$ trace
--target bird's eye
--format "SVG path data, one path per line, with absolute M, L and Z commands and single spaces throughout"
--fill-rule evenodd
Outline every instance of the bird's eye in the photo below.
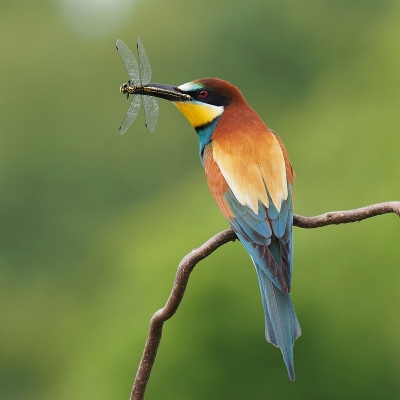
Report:
M 209 94 L 210 93 L 206 90 L 200 90 L 198 93 L 198 97 L 201 98 L 206 98 Z

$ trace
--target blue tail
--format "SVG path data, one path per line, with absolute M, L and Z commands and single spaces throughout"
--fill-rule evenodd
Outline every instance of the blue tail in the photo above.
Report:
M 281 292 L 272 282 L 262 270 L 254 262 L 259 281 L 265 317 L 265 332 L 267 341 L 280 348 L 288 371 L 289 379 L 293 381 L 295 379 L 293 359 L 293 346 L 294 342 L 301 334 L 301 329 L 291 302 L 290 294 Z

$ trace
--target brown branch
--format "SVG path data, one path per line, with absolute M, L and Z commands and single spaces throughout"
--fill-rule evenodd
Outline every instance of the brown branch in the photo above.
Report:
M 231 228 L 217 234 L 211 238 L 200 247 L 185 256 L 179 265 L 172 290 L 165 306 L 154 314 L 150 322 L 150 326 L 149 333 L 130 397 L 130 400 L 143 400 L 162 335 L 163 324 L 175 314 L 181 302 L 185 292 L 190 275 L 196 264 L 208 256 L 221 246 L 231 241 L 235 241 L 238 238 Z M 302 228 L 316 228 L 334 224 L 341 224 L 345 223 L 358 222 L 364 219 L 388 213 L 396 213 L 400 218 L 400 202 L 386 202 L 346 211 L 329 212 L 318 216 L 310 217 L 306 217 L 294 215 L 293 225 Z
M 356 222 L 372 217 L 389 213 L 396 213 L 400 218 L 400 202 L 395 201 L 391 202 L 380 203 L 356 209 L 352 210 L 331 212 L 312 217 L 305 217 L 297 215 L 294 215 L 293 225 L 302 228 L 317 228 L 330 225 L 335 225 Z

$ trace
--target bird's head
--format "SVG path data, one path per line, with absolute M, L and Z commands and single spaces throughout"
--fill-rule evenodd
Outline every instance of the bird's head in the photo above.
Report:
M 145 86 L 149 89 L 154 88 L 154 93 L 147 93 L 153 96 L 163 98 L 173 102 L 186 117 L 195 129 L 205 126 L 222 116 L 227 107 L 234 103 L 245 101 L 240 91 L 236 87 L 225 81 L 217 78 L 203 78 L 177 86 L 173 86 L 160 84 L 149 84 Z

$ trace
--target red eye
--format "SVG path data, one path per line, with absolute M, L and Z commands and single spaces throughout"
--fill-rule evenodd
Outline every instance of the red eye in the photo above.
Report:
M 198 93 L 198 97 L 201 98 L 206 98 L 208 95 L 209 94 L 207 90 L 200 90 Z

